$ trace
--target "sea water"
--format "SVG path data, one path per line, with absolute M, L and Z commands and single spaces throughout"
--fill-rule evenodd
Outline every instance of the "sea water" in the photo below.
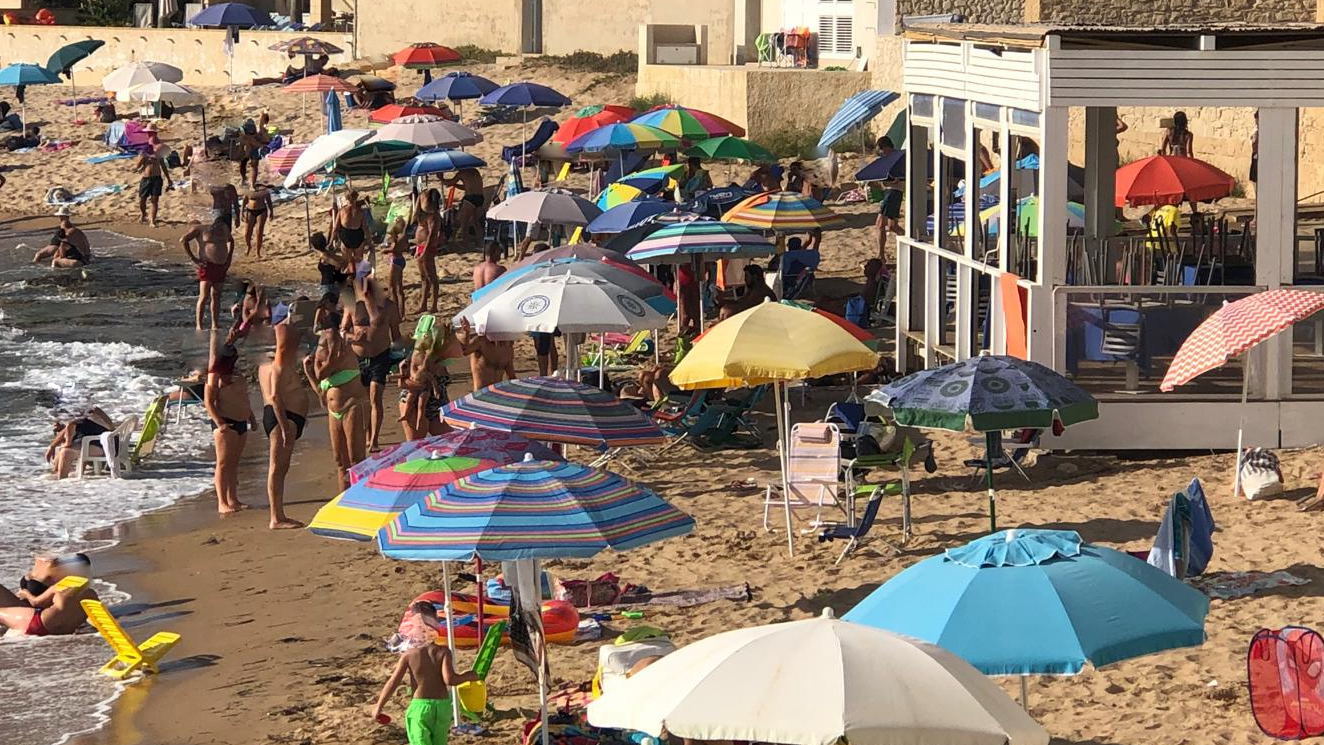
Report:
M 87 231 L 97 258 L 84 270 L 55 270 L 30 264 L 32 252 L 45 243 L 51 231 L 16 233 L 0 229 L 0 584 L 13 590 L 37 553 L 95 551 L 114 544 L 115 525 L 209 489 L 211 476 L 208 427 L 194 408 L 178 425 L 172 420 L 148 462 L 122 479 L 98 478 L 51 480 L 43 456 L 56 417 L 99 406 L 118 422 L 131 414 L 141 417 L 150 401 L 192 368 L 205 366 L 207 339 L 192 330 L 197 284 L 187 266 L 159 266 L 140 259 L 145 243 L 104 231 Z M 51 745 L 103 725 L 119 687 L 95 672 L 110 656 L 107 647 L 95 634 L 42 638 L 0 637 L 0 738 L 2 745 Z M 109 605 L 123 604 L 129 597 L 109 582 L 94 581 L 94 588 Z M 151 610 L 136 615 L 132 627 L 151 623 Z

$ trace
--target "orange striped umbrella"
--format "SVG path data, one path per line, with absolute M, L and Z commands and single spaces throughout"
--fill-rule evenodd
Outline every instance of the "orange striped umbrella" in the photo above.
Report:
M 283 91 L 291 93 L 324 93 L 329 91 L 344 92 L 355 92 L 356 88 L 345 80 L 329 75 L 319 74 L 305 77 L 281 88 Z

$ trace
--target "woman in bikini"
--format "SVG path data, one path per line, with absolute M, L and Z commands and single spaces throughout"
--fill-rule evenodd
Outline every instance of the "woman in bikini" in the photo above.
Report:
M 246 508 L 237 498 L 238 469 L 249 429 L 257 425 L 249 401 L 249 393 L 246 379 L 237 373 L 238 351 L 233 345 L 238 333 L 232 330 L 227 336 L 224 344 L 214 346 L 209 363 L 207 381 L 202 402 L 211 421 L 215 452 L 215 466 L 214 481 L 220 515 L 230 514 Z
M 430 373 L 429 358 L 431 357 L 433 341 L 431 336 L 425 336 L 417 341 L 410 357 L 401 362 L 398 381 L 401 390 L 400 399 L 400 419 L 406 440 L 417 440 L 430 434 L 425 412 L 429 407 L 433 383 Z
M 440 192 L 436 189 L 428 189 L 420 195 L 416 218 L 417 228 L 415 234 L 415 241 L 418 265 L 421 279 L 422 291 L 418 313 L 438 313 L 439 289 L 439 280 L 436 264 L 436 258 L 440 251 L 443 240 L 443 230 L 440 206 Z
M 332 210 L 332 235 L 343 246 L 352 266 L 363 260 L 363 252 L 367 237 L 365 219 L 358 192 L 352 189 L 347 192 L 346 203 Z
M 243 208 L 243 216 L 245 224 L 246 257 L 256 249 L 255 257 L 261 260 L 266 226 L 269 219 L 274 217 L 274 205 L 270 190 L 264 185 L 259 185 L 250 190 L 245 197 Z
M 339 330 L 339 318 L 326 320 L 326 326 L 321 329 L 317 349 L 313 355 L 305 357 L 303 365 L 306 377 L 319 396 L 328 413 L 328 425 L 333 455 L 336 461 L 341 491 L 349 487 L 347 470 L 366 456 L 369 405 L 367 389 L 362 382 L 358 358 Z
M 405 295 L 403 281 L 403 271 L 407 262 L 405 256 L 409 249 L 409 241 L 403 216 L 397 218 L 388 230 L 385 245 L 389 253 L 390 266 L 388 288 L 388 295 L 397 308 L 403 309 L 405 305 Z

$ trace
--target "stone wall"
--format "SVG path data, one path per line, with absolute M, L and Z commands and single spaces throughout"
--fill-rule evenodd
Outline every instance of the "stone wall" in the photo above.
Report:
M 1024 22 L 1026 0 L 897 0 L 897 18 L 913 15 L 962 14 L 967 22 L 989 24 L 1016 24 Z M 1058 0 L 1062 2 L 1073 2 L 1078 0 Z
M 1027 13 L 1026 22 L 1035 21 L 1078 24 L 1103 24 L 1137 26 L 1231 22 L 1277 23 L 1286 22 L 1315 22 L 1317 15 L 1316 0 L 1223 0 L 1217 3 L 1206 0 L 1109 0 L 1105 3 L 1094 0 L 1035 0 L 1028 5 L 1037 7 L 1037 13 Z

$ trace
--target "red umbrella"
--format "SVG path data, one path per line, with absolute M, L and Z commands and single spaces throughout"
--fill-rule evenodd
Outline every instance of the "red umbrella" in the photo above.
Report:
M 456 50 L 430 42 L 414 43 L 391 56 L 395 64 L 411 69 L 425 69 L 443 66 L 452 63 L 461 61 L 462 57 Z
M 287 175 L 299 157 L 308 146 L 305 144 L 285 146 L 267 155 L 263 160 L 272 171 L 282 176 Z
M 353 92 L 357 89 L 351 84 L 342 79 L 329 75 L 320 74 L 305 77 L 281 88 L 283 91 L 293 93 L 324 93 L 329 91 L 344 92 Z
M 1117 206 L 1179 204 L 1184 201 L 1204 201 L 1216 199 L 1229 195 L 1235 183 L 1234 178 L 1206 162 L 1181 156 L 1155 155 L 1128 164 L 1117 169 L 1115 177 L 1115 201 Z
M 449 119 L 448 113 L 437 107 L 421 105 L 388 104 L 372 111 L 369 117 L 370 122 L 381 123 L 389 123 L 401 117 L 417 115 L 428 115 L 439 116 Z
M 582 108 L 560 125 L 552 140 L 565 146 L 578 137 L 602 126 L 630 121 L 636 114 L 635 110 L 629 107 L 613 105 L 596 105 Z

